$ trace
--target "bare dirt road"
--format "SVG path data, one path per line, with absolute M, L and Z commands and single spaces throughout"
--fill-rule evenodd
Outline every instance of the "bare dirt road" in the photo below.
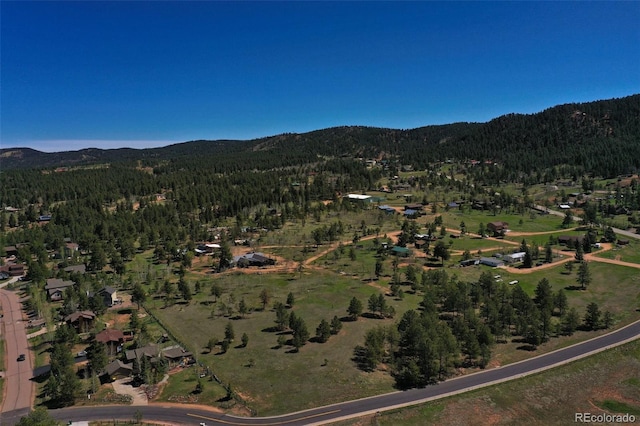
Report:
M 5 341 L 5 385 L 1 412 L 5 412 L 23 409 L 31 407 L 34 393 L 34 385 L 31 381 L 33 371 L 30 351 L 25 328 L 26 321 L 23 321 L 23 314 L 18 295 L 11 291 L 0 289 L 0 301 L 3 309 L 2 328 L 2 336 Z M 25 354 L 25 360 L 17 361 L 20 354 Z

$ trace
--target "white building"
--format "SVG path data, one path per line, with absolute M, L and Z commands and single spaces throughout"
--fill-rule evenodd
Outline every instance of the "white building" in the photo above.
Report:
M 525 252 L 519 252 L 515 253 L 503 256 L 504 263 L 505 262 L 511 264 L 521 262 L 523 261 L 526 254 Z

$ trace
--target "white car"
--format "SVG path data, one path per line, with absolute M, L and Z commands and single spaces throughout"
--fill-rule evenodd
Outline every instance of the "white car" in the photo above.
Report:
M 87 356 L 87 352 L 84 350 L 82 351 L 81 351 L 77 353 L 77 357 L 80 357 Z

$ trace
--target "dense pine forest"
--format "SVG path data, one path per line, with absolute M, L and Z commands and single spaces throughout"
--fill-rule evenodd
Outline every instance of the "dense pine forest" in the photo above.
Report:
M 2 170 L 22 168 L 42 168 L 83 164 L 116 163 L 156 166 L 165 162 L 165 170 L 188 169 L 207 169 L 219 174 L 245 170 L 263 170 L 311 164 L 328 157 L 350 157 L 389 158 L 421 170 L 431 163 L 448 159 L 460 161 L 469 160 L 498 162 L 502 167 L 495 171 L 498 179 L 513 180 L 524 174 L 543 170 L 552 173 L 587 174 L 609 177 L 636 171 L 640 166 L 640 94 L 625 98 L 556 106 L 535 114 L 509 114 L 484 123 L 459 123 L 405 130 L 364 127 L 338 127 L 301 134 L 286 134 L 249 141 L 195 141 L 159 148 L 138 150 L 128 149 L 107 150 L 89 149 L 74 152 L 44 153 L 28 149 L 1 149 Z M 538 180 L 544 180 L 546 175 L 537 175 Z

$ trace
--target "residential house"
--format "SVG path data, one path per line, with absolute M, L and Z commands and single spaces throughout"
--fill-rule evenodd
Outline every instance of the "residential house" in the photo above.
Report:
M 69 258 L 79 251 L 79 246 L 77 243 L 73 242 L 67 242 L 66 244 L 65 242 L 64 252 L 64 256 L 65 258 Z
M 105 377 L 107 379 L 104 381 L 114 381 L 123 378 L 130 377 L 133 371 L 133 366 L 130 364 L 126 364 L 121 361 L 116 359 L 105 366 L 104 372 L 101 376 Z
M 255 252 L 251 252 L 241 256 L 234 256 L 233 260 L 236 266 L 240 267 L 259 266 L 275 265 L 276 261 L 270 258 L 262 253 Z
M 414 243 L 415 248 L 421 250 L 427 245 L 427 241 L 423 239 L 416 239 Z
M 468 259 L 466 260 L 460 261 L 460 266 L 465 267 L 470 266 L 477 265 L 481 262 L 480 261 L 479 259 Z
M 162 352 L 162 356 L 169 361 L 170 366 L 182 363 L 193 356 L 191 352 L 185 350 L 179 346 L 173 346 L 175 347 L 165 348 Z
M 514 253 L 503 256 L 502 259 L 505 263 L 507 263 L 511 264 L 521 262 L 523 261 L 526 254 L 525 252 L 516 252 L 518 253 Z
M 583 242 L 584 236 L 580 235 L 562 235 L 558 237 L 558 244 L 563 245 L 575 247 L 576 244 L 582 244 Z
M 64 293 L 65 289 L 74 285 L 74 281 L 64 281 L 58 278 L 51 278 L 46 280 L 45 291 L 46 289 L 48 297 L 52 301 L 61 301 L 64 297 Z
M 409 257 L 412 253 L 412 252 L 409 248 L 405 247 L 398 246 L 394 246 L 391 250 L 392 254 L 398 257 Z
M 220 250 L 221 249 L 221 245 L 220 244 L 208 243 L 203 243 L 205 244 L 200 244 L 196 247 L 195 251 L 196 255 L 208 255 L 213 254 L 216 250 Z
M 393 207 L 386 205 L 380 205 L 382 206 L 378 206 L 378 209 L 383 211 L 388 214 L 395 214 L 396 212 L 396 211 Z
M 4 249 L 5 255 L 6 257 L 17 256 L 18 252 L 16 246 L 5 246 Z
M 89 331 L 93 326 L 96 318 L 96 314 L 91 311 L 76 311 L 69 315 L 64 318 L 64 321 L 68 324 L 74 327 L 78 333 L 85 333 Z
M 160 354 L 160 350 L 158 346 L 154 344 L 150 344 L 143 347 L 125 351 L 125 356 L 127 363 L 132 362 L 135 360 L 139 360 L 143 357 L 145 357 L 153 363 L 158 361 Z
M 497 267 L 502 266 L 505 264 L 502 260 L 490 257 L 482 257 L 479 262 L 480 264 L 492 267 Z
M 372 196 L 368 195 L 358 194 L 348 194 L 346 197 L 348 201 L 352 202 L 365 203 L 369 203 L 373 202 L 371 200 Z
M 503 235 L 508 229 L 509 224 L 506 222 L 500 221 L 496 221 L 494 222 L 490 222 L 486 225 L 488 230 L 493 233 L 494 236 L 501 235 Z
M 78 264 L 80 265 L 74 265 L 68 266 L 63 269 L 66 272 L 70 273 L 74 273 L 85 274 L 86 272 L 86 265 L 82 264 Z
M 106 329 L 99 333 L 95 337 L 96 341 L 100 342 L 105 344 L 107 348 L 107 354 L 111 356 L 117 354 L 122 350 L 122 346 L 124 342 L 124 335 L 122 331 L 114 329 Z
M 24 265 L 21 264 L 9 263 L 0 267 L 0 272 L 5 274 L 8 276 L 6 277 L 13 276 L 23 276 L 25 272 L 24 269 Z
M 97 295 L 102 297 L 105 306 L 110 307 L 114 305 L 118 302 L 117 295 L 117 291 L 114 287 L 106 286 L 98 291 Z
M 403 212 L 403 215 L 408 218 L 416 218 L 419 214 L 420 213 L 416 210 L 408 209 Z
M 423 209 L 423 205 L 419 203 L 414 203 L 412 204 L 408 204 L 404 206 L 404 210 L 409 210 L 422 211 Z

